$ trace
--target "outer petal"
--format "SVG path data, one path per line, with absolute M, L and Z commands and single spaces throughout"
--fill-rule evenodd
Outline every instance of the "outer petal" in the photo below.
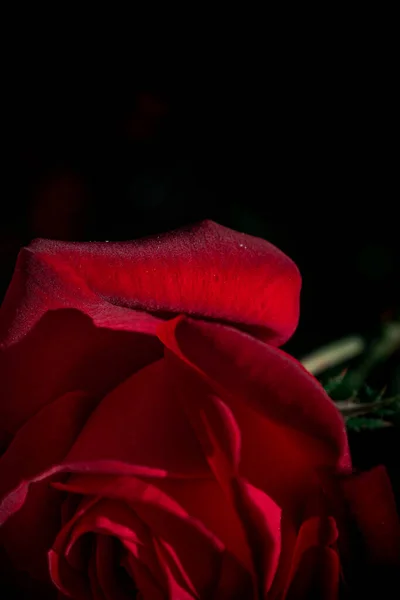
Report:
M 98 326 L 152 332 L 157 319 L 138 311 L 176 314 L 183 313 L 223 320 L 254 328 L 264 337 L 275 343 L 288 339 L 297 324 L 300 277 L 297 269 L 290 259 L 266 241 L 233 231 L 207 220 L 193 227 L 138 241 L 122 243 L 69 243 L 38 240 L 21 253 L 12 282 L 2 308 L 3 341 L 10 344 L 25 335 L 47 310 L 66 307 L 76 308 L 92 317 Z M 122 311 L 120 307 L 130 307 L 129 313 Z
M 75 310 L 58 310 L 47 312 L 34 328 L 30 330 L 20 342 L 0 351 L 0 376 L 2 397 L 0 404 L 0 452 L 5 449 L 19 427 L 43 407 L 66 393 L 80 390 L 100 399 L 112 388 L 134 372 L 161 356 L 161 344 L 153 337 L 148 335 L 96 328 L 88 317 Z M 36 299 L 42 298 L 39 290 Z
M 356 570 L 356 575 L 353 579 L 353 585 L 357 586 L 357 594 L 371 592 L 372 597 L 379 595 L 385 598 L 400 598 L 400 517 L 397 511 L 396 504 L 389 477 L 384 466 L 379 466 L 365 472 L 345 478 L 341 482 L 341 488 L 347 503 L 351 523 L 356 525 L 357 532 L 354 532 L 354 541 L 359 543 L 359 547 L 355 546 L 353 550 L 356 560 L 349 559 L 350 576 Z M 356 533 L 360 534 L 358 541 Z
M 52 404 L 42 409 L 38 414 L 22 427 L 4 455 L 0 457 L 0 543 L 21 568 L 23 567 L 38 578 L 46 578 L 47 572 L 45 554 L 55 535 L 59 526 L 59 510 L 62 499 L 60 494 L 50 487 L 47 483 L 39 482 L 30 493 L 27 503 L 24 507 L 27 491 L 27 482 L 49 467 L 62 461 L 68 452 L 84 424 L 93 406 L 93 399 L 81 393 L 70 393 L 60 398 Z M 20 484 L 24 486 L 21 493 L 9 496 Z M 15 510 L 19 510 L 12 520 L 4 523 Z

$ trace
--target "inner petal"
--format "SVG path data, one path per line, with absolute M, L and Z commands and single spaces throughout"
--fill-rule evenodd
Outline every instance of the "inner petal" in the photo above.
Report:
M 128 464 L 163 469 L 167 474 L 176 473 L 193 476 L 208 476 L 210 472 L 201 448 L 192 431 L 185 415 L 176 399 L 174 391 L 167 376 L 165 363 L 163 359 L 143 369 L 128 379 L 105 397 L 89 419 L 66 459 L 66 462 L 84 462 L 103 459 L 123 461 Z

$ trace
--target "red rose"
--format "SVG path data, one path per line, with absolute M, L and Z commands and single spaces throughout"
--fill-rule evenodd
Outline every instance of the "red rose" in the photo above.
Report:
M 119 600 L 137 597 L 146 600 L 336 598 L 352 588 L 358 567 L 389 575 L 400 561 L 400 527 L 388 479 L 382 468 L 357 477 L 352 476 L 345 428 L 338 412 L 317 381 L 278 347 L 291 335 L 297 323 L 300 276 L 294 264 L 270 243 L 206 222 L 192 228 L 130 243 L 67 243 L 38 240 L 22 251 L 1 311 L 0 492 L 0 535 L 3 586 L 20 590 L 15 597 Z M 354 560 L 355 539 L 362 550 Z

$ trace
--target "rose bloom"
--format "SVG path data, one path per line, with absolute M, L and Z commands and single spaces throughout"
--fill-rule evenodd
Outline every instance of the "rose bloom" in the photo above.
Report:
M 38 240 L 22 250 L 1 311 L 0 406 L 0 571 L 2 598 L 125 600 L 136 598 L 145 600 L 355 598 L 366 591 L 396 597 L 400 563 L 400 526 L 390 482 L 383 466 L 361 474 L 353 474 L 344 423 L 337 409 L 317 381 L 297 361 L 278 348 L 293 332 L 298 322 L 300 275 L 292 261 L 268 242 L 207 222 L 164 235 L 125 243 L 70 243 Z

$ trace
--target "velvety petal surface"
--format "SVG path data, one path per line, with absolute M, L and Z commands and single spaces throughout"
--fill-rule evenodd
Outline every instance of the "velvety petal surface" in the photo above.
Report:
M 146 349 L 149 344 L 144 334 L 153 335 L 160 319 L 183 313 L 234 323 L 275 344 L 283 342 L 290 336 L 297 324 L 300 277 L 294 264 L 280 251 L 266 241 L 236 232 L 208 221 L 186 229 L 133 242 L 115 243 L 71 243 L 37 240 L 20 252 L 12 281 L 0 310 L 0 374 L 5 394 L 0 409 L 0 450 L 21 423 L 49 400 L 73 389 L 97 388 L 102 391 L 126 373 L 126 357 L 131 356 L 131 370 L 145 364 Z M 16 376 L 18 370 L 26 375 L 22 380 Z M 142 360 L 136 354 L 139 347 Z M 140 362 L 136 367 L 134 357 Z
M 151 332 L 156 320 L 147 313 L 184 313 L 231 322 L 251 327 L 275 344 L 288 338 L 297 324 L 300 275 L 294 263 L 278 249 L 264 240 L 234 231 L 210 221 L 205 222 L 165 234 L 131 242 L 115 243 L 71 243 L 37 240 L 21 253 L 12 282 L 2 308 L 2 324 L 4 340 L 9 343 L 21 338 L 47 310 L 65 307 L 76 308 L 92 317 L 98 326 Z M 122 306 L 131 309 L 128 321 L 124 318 L 128 313 L 121 312 Z

